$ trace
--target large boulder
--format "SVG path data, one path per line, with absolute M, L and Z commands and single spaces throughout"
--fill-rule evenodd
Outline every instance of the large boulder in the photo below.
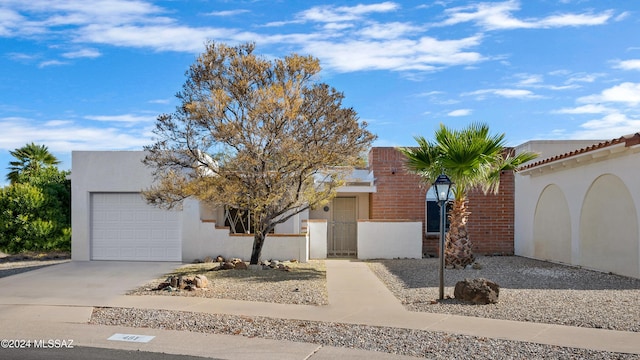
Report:
M 499 290 L 499 285 L 489 280 L 482 278 L 475 279 L 466 279 L 455 284 L 454 297 L 459 300 L 476 304 L 494 304 L 498 302 Z
M 205 275 L 199 274 L 197 275 L 196 275 L 193 281 L 193 284 L 194 282 L 196 288 L 207 288 L 209 283 L 208 279 Z

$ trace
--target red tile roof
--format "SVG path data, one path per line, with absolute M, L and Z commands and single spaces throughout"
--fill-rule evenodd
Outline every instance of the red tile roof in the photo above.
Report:
M 604 148 L 615 145 L 624 143 L 626 148 L 627 147 L 640 144 L 640 132 L 636 132 L 636 133 L 628 135 L 622 136 L 622 137 L 602 142 L 586 147 L 582 148 L 569 152 L 544 159 L 536 162 L 531 163 L 520 168 L 520 170 L 528 169 L 532 168 L 559 160 L 569 158 L 573 156 L 586 153 Z

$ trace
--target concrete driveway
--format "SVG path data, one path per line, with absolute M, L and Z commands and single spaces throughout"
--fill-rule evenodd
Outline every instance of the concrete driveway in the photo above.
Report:
M 55 265 L 0 279 L 0 305 L 46 305 L 107 306 L 110 300 L 124 294 L 128 291 L 168 272 L 182 264 L 169 262 L 135 262 L 113 261 L 94 261 L 90 262 L 72 261 L 64 264 Z

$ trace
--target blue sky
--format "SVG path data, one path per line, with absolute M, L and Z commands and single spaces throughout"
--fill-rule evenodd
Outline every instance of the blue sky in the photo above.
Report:
M 458 128 L 475 121 L 487 122 L 493 131 L 506 133 L 509 145 L 516 145 L 531 139 L 611 139 L 640 130 L 640 2 L 604 0 L 451 1 L 243 1 L 103 0 L 85 1 L 39 0 L 1 0 L 0 9 L 0 186 L 4 180 L 10 156 L 8 151 L 32 142 L 46 145 L 62 162 L 61 169 L 71 168 L 71 150 L 140 149 L 151 142 L 151 130 L 158 114 L 172 112 L 177 104 L 174 97 L 185 79 L 184 73 L 209 40 L 231 44 L 256 42 L 257 52 L 267 57 L 280 57 L 291 53 L 310 54 L 320 59 L 323 69 L 320 80 L 345 93 L 344 105 L 353 107 L 378 137 L 375 146 L 413 146 L 415 134 L 429 138 L 441 122 Z

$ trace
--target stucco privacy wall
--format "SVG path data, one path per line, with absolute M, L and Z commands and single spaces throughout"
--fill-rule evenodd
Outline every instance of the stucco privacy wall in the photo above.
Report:
M 423 244 L 422 253 L 438 254 L 439 233 L 425 234 L 425 198 L 428 187 L 422 183 L 420 178 L 406 171 L 404 156 L 395 148 L 387 147 L 376 147 L 369 152 L 369 165 L 376 177 L 377 192 L 370 194 L 370 220 L 402 220 L 418 222 L 422 223 Z M 485 254 L 513 254 L 514 226 L 514 181 L 513 172 L 506 172 L 501 175 L 501 183 L 498 195 L 486 195 L 479 191 L 469 193 L 469 206 L 470 214 L 468 224 L 469 235 L 473 244 L 473 252 Z
M 215 223 L 201 221 L 200 204 L 198 200 L 188 199 L 184 201 L 182 212 L 182 237 L 183 241 L 182 256 L 184 262 L 190 262 L 196 259 L 201 259 L 207 256 L 215 256 L 220 255 L 226 258 L 240 258 L 246 260 L 250 259 L 253 241 L 253 235 L 241 234 L 230 234 L 228 227 L 216 227 Z M 307 262 L 309 258 L 309 251 L 306 236 L 302 234 L 270 234 L 265 241 L 261 254 L 261 259 L 271 259 L 288 260 L 295 259 L 302 262 Z
M 516 221 L 515 254 L 524 256 L 578 265 L 588 268 L 640 278 L 640 183 L 638 179 L 640 175 L 640 134 L 599 144 L 584 150 L 557 156 L 552 159 L 532 164 L 516 175 Z
M 422 258 L 422 222 L 416 222 L 400 221 L 394 222 L 388 221 L 358 220 L 357 237 L 358 259 L 381 259 L 404 258 Z

